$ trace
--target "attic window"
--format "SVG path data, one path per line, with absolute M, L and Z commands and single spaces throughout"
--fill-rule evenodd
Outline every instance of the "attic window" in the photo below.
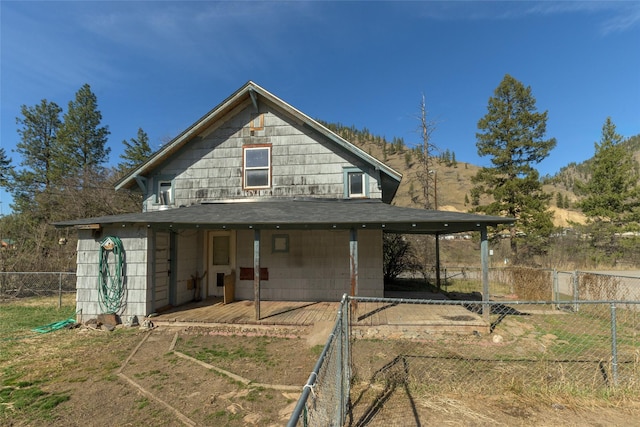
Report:
M 252 189 L 269 188 L 271 184 L 271 145 L 260 145 L 258 146 L 247 146 L 243 147 L 243 187 L 246 189 Z
M 344 198 L 364 198 L 368 197 L 368 176 L 360 169 L 353 167 L 344 168 Z
M 365 197 L 364 186 L 364 174 L 361 172 L 349 172 L 348 175 L 349 197 Z
M 173 196 L 172 181 L 167 181 L 162 180 L 158 182 L 157 203 L 161 205 L 169 205 L 173 204 Z

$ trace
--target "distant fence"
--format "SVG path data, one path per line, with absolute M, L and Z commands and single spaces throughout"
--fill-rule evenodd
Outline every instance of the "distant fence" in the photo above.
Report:
M 564 271 L 519 267 L 489 268 L 489 292 L 492 298 L 499 299 L 514 299 L 535 301 L 564 300 L 613 300 L 636 301 L 640 300 L 640 271 L 635 275 L 628 273 L 606 273 L 579 271 Z M 463 293 L 482 293 L 482 272 L 480 268 L 472 267 L 448 267 L 441 270 L 442 289 L 446 291 L 450 289 L 454 289 Z
M 76 292 L 76 274 L 73 272 L 0 272 L 0 300 L 7 300 L 37 296 L 48 296 L 57 295 L 60 297 L 65 293 L 71 293 Z
M 485 396 L 499 398 L 509 394 L 532 396 L 572 396 L 599 398 L 619 391 L 628 396 L 640 396 L 640 301 L 484 301 L 420 300 L 356 297 L 343 300 L 334 330 L 303 392 L 289 426 L 355 426 L 422 425 L 440 398 Z M 488 323 L 482 313 L 488 307 L 490 314 Z M 450 332 L 456 326 L 462 327 L 459 332 Z M 348 375 L 346 382 L 340 375 Z M 346 320 L 350 327 L 343 328 Z

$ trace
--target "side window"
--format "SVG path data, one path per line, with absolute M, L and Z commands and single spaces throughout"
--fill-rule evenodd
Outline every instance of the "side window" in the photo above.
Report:
M 361 172 L 349 172 L 348 177 L 349 197 L 365 197 L 364 186 L 364 174 Z
M 344 176 L 344 198 L 364 198 L 368 197 L 368 177 L 361 169 L 350 167 L 343 170 Z
M 247 146 L 243 148 L 243 187 L 246 189 L 252 189 L 269 188 L 271 185 L 271 146 Z
M 157 197 L 156 202 L 161 205 L 173 205 L 173 188 L 172 181 L 166 180 L 158 180 Z

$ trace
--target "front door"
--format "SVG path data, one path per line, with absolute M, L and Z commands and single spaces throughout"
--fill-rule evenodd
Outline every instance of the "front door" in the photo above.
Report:
M 155 237 L 155 263 L 153 299 L 155 311 L 167 307 L 170 303 L 170 280 L 171 270 L 170 247 L 170 236 L 168 232 L 156 232 Z
M 225 296 L 225 303 L 233 299 L 233 287 L 235 271 L 235 232 L 229 231 L 211 231 L 208 236 L 208 252 L 207 291 L 207 296 Z M 225 282 L 227 286 L 225 291 Z

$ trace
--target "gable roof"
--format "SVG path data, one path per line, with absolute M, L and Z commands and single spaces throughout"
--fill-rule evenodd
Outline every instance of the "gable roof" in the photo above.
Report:
M 514 223 L 514 219 L 504 217 L 400 207 L 386 204 L 379 200 L 369 199 L 354 200 L 318 199 L 258 199 L 260 200 L 209 203 L 160 211 L 116 215 L 59 222 L 53 225 L 57 227 L 75 226 L 81 228 L 93 225 L 110 225 L 145 224 L 149 227 L 173 229 L 190 228 L 225 229 L 229 230 L 254 229 L 300 229 L 304 230 L 317 229 L 381 229 L 388 232 L 411 233 L 444 234 L 479 230 L 483 227 Z
M 256 108 L 261 100 L 265 100 L 277 107 L 298 123 L 305 126 L 322 135 L 340 147 L 346 150 L 381 172 L 381 181 L 384 196 L 385 202 L 389 203 L 395 194 L 402 178 L 401 174 L 349 142 L 300 111 L 253 82 L 249 81 L 225 100 L 156 152 L 147 160 L 124 176 L 116 185 L 116 190 L 132 187 L 136 182 L 136 177 L 145 176 L 180 149 L 192 139 L 204 133 L 210 133 L 212 127 L 238 112 L 245 107 L 247 102 L 251 102 Z

